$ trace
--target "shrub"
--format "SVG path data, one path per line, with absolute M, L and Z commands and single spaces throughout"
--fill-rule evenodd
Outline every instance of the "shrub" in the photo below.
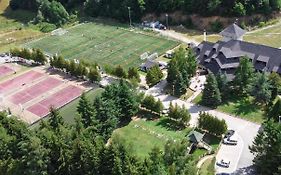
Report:
M 220 135 L 224 134 L 227 130 L 227 126 L 225 120 L 221 120 L 213 116 L 208 113 L 207 113 L 204 112 L 199 114 L 198 125 L 199 128 L 206 130 L 210 133 L 216 135 L 220 136 Z
M 223 26 L 223 24 L 218 20 L 215 21 L 210 23 L 211 29 L 213 32 L 218 32 L 222 30 Z
M 41 32 L 47 33 L 52 31 L 56 29 L 57 28 L 56 25 L 44 22 L 39 24 L 38 23 Z

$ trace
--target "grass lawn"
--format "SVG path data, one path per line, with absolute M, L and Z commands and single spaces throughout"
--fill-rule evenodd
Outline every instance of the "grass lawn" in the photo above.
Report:
M 208 159 L 202 164 L 202 165 L 199 171 L 199 175 L 214 175 L 215 173 L 215 168 L 214 170 L 215 164 L 215 158 L 211 159 L 212 158 Z
M 59 111 L 61 115 L 67 123 L 72 124 L 74 123 L 74 118 L 77 114 L 77 108 L 80 98 L 77 98 L 77 99 L 73 101 L 67 105 L 61 108 Z M 104 90 L 100 88 L 89 91 L 89 92 L 86 93 L 87 98 L 91 101 L 89 102 L 93 102 L 94 98 L 95 97 L 100 94 Z
M 192 154 L 193 157 L 195 161 L 199 161 L 200 157 L 208 152 L 206 149 L 201 149 L 197 148 Z
M 175 47 L 179 44 L 178 42 L 155 36 L 155 34 L 145 33 L 139 30 L 135 31 L 130 31 L 127 29 L 95 22 L 82 24 L 65 30 L 69 32 L 61 36 L 50 36 L 25 44 L 25 47 L 33 47 L 40 48 L 51 54 L 59 53 L 67 59 L 83 59 L 89 62 L 96 62 L 102 65 L 110 65 L 112 66 L 121 65 L 125 68 L 132 67 L 137 67 L 144 61 L 140 59 L 140 55 L 146 52 L 152 53 L 156 52 L 160 55 L 164 54 L 166 51 Z
M 153 147 L 157 146 L 158 147 L 162 150 L 164 149 L 164 146 L 168 139 L 173 140 L 180 141 L 184 139 L 186 139 L 186 135 L 190 132 L 190 128 L 184 129 L 186 130 L 177 131 L 167 126 L 167 121 L 164 119 L 160 119 L 156 121 L 149 120 L 145 121 L 143 120 L 133 121 L 126 126 L 118 129 L 114 131 L 113 136 L 114 137 L 118 137 L 123 140 L 133 148 L 133 151 L 137 157 L 143 158 L 147 157 L 149 152 L 151 151 Z
M 4 52 L 9 50 L 9 49 L 20 45 L 21 44 L 30 40 L 38 37 L 42 35 L 42 33 L 36 30 L 31 29 L 31 28 L 26 26 L 27 23 L 34 18 L 36 14 L 28 11 L 23 10 L 19 10 L 13 11 L 8 7 L 9 5 L 9 0 L 0 0 L 0 52 Z
M 244 98 L 236 99 L 238 98 L 233 98 L 222 104 L 217 107 L 217 110 L 234 115 L 234 116 L 238 116 L 244 119 L 254 122 L 258 123 L 262 123 L 264 121 L 264 117 L 263 115 L 264 111 L 261 108 L 261 107 L 253 103 L 253 98 L 251 97 L 246 97 L 248 98 Z M 202 96 L 202 94 L 199 94 L 193 101 L 193 103 L 200 104 Z

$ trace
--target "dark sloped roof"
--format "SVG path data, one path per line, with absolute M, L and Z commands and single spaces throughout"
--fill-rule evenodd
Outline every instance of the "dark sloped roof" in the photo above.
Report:
M 140 66 L 147 69 L 153 68 L 151 67 L 158 65 L 158 63 L 152 60 L 148 59 L 145 63 Z
M 220 35 L 228 37 L 232 37 L 234 36 L 238 38 L 242 36 L 247 32 L 244 30 L 234 23 L 234 24 L 231 25 L 227 27 L 227 28 L 220 32 Z
M 200 53 L 197 48 L 197 58 L 199 63 L 214 73 L 216 73 L 220 71 L 225 72 L 230 72 L 228 77 L 233 77 L 233 70 L 231 71 L 228 69 L 233 69 L 235 70 L 238 66 L 240 57 L 244 56 L 248 56 L 253 64 L 256 70 L 271 72 L 276 72 L 281 73 L 281 49 L 271 47 L 263 45 L 237 40 L 231 40 L 226 42 L 220 41 L 216 42 L 218 43 L 203 42 L 199 45 L 200 47 Z M 206 52 L 209 55 L 205 55 Z
M 190 141 L 194 143 L 198 143 L 202 141 L 204 136 L 205 135 L 201 133 L 196 131 L 191 131 L 188 136 L 189 140 Z

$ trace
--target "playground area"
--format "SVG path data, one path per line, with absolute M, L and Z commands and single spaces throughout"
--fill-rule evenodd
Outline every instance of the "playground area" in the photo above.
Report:
M 0 81 L 0 108 L 3 110 L 8 110 L 14 115 L 18 117 L 29 124 L 32 124 L 47 116 L 49 112 L 50 107 L 59 108 L 64 106 L 80 96 L 82 92 L 91 89 L 88 83 L 84 81 L 77 81 L 70 77 L 58 72 L 54 72 L 54 70 L 43 67 L 35 67 L 20 73 L 17 73 L 13 68 L 13 64 L 6 64 L 4 65 L 0 65 L 0 78 L 8 75 L 12 73 L 7 79 Z M 16 68 L 19 69 L 19 66 Z

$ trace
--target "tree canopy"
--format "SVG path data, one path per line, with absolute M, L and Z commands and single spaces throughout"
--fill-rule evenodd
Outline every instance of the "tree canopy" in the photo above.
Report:
M 276 175 L 281 173 L 281 158 L 280 160 L 281 154 L 281 126 L 279 123 L 275 123 L 271 120 L 269 120 L 262 125 L 263 127 L 262 131 L 258 133 L 258 134 L 255 138 L 253 144 L 250 148 L 251 152 L 255 155 L 254 161 L 254 165 L 255 165 L 259 174 L 261 174 Z

